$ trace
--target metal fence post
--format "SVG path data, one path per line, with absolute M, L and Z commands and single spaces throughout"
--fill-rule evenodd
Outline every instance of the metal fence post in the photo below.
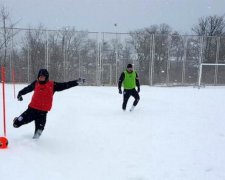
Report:
M 217 47 L 216 52 L 216 64 L 218 64 L 219 58 L 218 60 L 219 56 L 220 42 L 220 37 L 217 37 L 216 40 L 217 44 L 216 49 Z M 214 81 L 214 85 L 217 85 L 218 79 L 218 68 L 220 67 L 216 66 L 215 67 L 215 72 Z
M 199 89 L 201 85 L 202 73 L 202 67 L 201 62 L 202 64 L 202 60 L 203 56 L 202 58 L 203 51 L 203 47 L 204 37 L 202 36 L 200 36 L 200 50 L 199 59 L 199 63 L 198 78 L 198 87 Z
M 183 64 L 182 69 L 182 83 L 184 86 L 186 74 L 186 67 L 187 53 L 187 36 L 184 36 L 184 58 L 183 62 L 182 66 Z
M 153 85 L 154 75 L 154 67 L 155 53 L 155 36 L 156 35 L 152 34 L 152 45 L 151 60 L 151 78 L 150 85 L 152 86 Z
M 171 41 L 171 37 L 169 34 L 167 38 L 168 42 L 167 53 L 168 58 L 167 59 L 167 69 L 166 73 L 167 71 L 166 78 L 166 83 L 168 86 L 170 78 L 169 71 L 170 73 L 170 51 Z

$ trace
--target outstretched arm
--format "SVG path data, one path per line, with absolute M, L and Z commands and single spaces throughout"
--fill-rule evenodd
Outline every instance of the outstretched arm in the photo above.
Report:
M 57 82 L 54 82 L 54 91 L 62 91 L 68 89 L 72 87 L 74 87 L 78 85 L 79 85 L 78 82 L 78 80 L 74 80 L 74 81 L 65 82 L 61 83 Z
M 18 94 L 23 95 L 27 94 L 28 93 L 33 91 L 35 87 L 36 80 L 29 85 L 21 90 L 20 90 Z
M 36 80 L 29 85 L 18 92 L 17 98 L 20 102 L 21 101 L 23 100 L 22 95 L 24 95 L 28 93 L 33 91 L 35 87 Z

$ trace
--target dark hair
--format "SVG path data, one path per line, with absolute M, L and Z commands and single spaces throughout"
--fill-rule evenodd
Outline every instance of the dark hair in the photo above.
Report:
M 44 76 L 45 78 L 44 84 L 45 83 L 49 80 L 49 71 L 48 73 L 47 69 L 40 69 L 38 73 L 38 79 L 40 76 Z
M 127 67 L 128 68 L 132 68 L 133 67 L 132 64 L 128 64 Z

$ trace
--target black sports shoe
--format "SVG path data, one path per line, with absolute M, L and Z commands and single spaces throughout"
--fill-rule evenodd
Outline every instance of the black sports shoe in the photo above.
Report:
M 13 121 L 13 126 L 14 128 L 18 128 L 19 126 L 15 124 L 15 123 L 17 119 L 17 117 L 15 117 Z
M 40 130 L 40 129 L 36 131 L 33 137 L 33 139 L 39 139 L 39 138 L 41 135 L 43 130 Z

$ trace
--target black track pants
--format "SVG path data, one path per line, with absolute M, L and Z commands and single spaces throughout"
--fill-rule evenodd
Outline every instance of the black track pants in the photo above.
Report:
M 33 121 L 35 122 L 35 133 L 38 130 L 44 130 L 44 129 L 46 122 L 47 112 L 34 109 L 30 108 L 29 108 L 24 112 L 19 116 L 19 117 L 15 119 L 14 123 L 14 127 L 18 127 L 17 128 L 25 124 L 27 124 Z
M 138 103 L 140 99 L 140 97 L 137 91 L 135 90 L 137 89 L 133 89 L 129 90 L 124 89 L 123 96 L 123 100 L 122 109 L 125 110 L 126 110 L 127 103 L 131 95 L 132 96 L 133 96 L 135 100 L 134 100 L 133 104 L 135 107 Z

